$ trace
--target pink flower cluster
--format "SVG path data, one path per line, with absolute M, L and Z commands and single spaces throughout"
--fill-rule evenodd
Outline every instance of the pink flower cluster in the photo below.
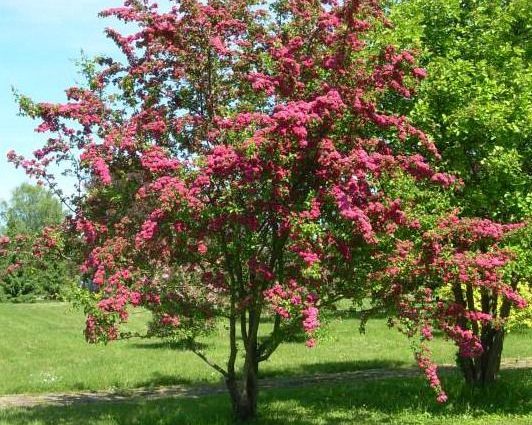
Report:
M 98 318 L 92 314 L 88 314 L 86 320 L 85 334 L 85 338 L 90 342 L 95 343 L 101 341 L 110 341 L 118 339 L 118 330 L 116 326 L 110 325 L 106 325 L 102 324 Z
M 160 323 L 165 326 L 176 327 L 178 327 L 180 323 L 180 320 L 178 316 L 169 314 L 168 313 L 164 313 L 161 317 L 160 319 Z
M 447 334 L 456 342 L 459 348 L 459 354 L 463 357 L 467 357 L 472 358 L 480 356 L 483 353 L 484 349 L 478 336 L 474 334 L 472 330 L 464 329 L 457 325 L 453 326 L 448 326 L 444 325 L 444 329 Z
M 180 164 L 178 160 L 168 157 L 167 153 L 159 146 L 154 146 L 144 152 L 141 157 L 141 162 L 142 166 L 152 173 L 169 172 L 177 170 Z
M 430 357 L 430 351 L 426 347 L 422 347 L 416 354 L 416 359 L 419 366 L 423 370 L 430 385 L 434 390 L 437 394 L 437 401 L 440 403 L 445 403 L 448 398 L 445 392 L 443 391 L 440 380 L 437 373 L 437 366 L 431 362 Z
M 303 329 L 308 336 L 307 345 L 310 348 L 314 346 L 316 342 L 313 337 L 320 324 L 318 319 L 319 311 L 317 305 L 318 297 L 313 293 L 308 293 L 305 295 L 306 289 L 301 287 L 295 280 L 291 279 L 286 288 L 277 283 L 264 292 L 265 299 L 269 302 L 275 312 L 284 319 L 290 319 L 297 315 L 301 317 Z
M 146 242 L 150 241 L 153 237 L 158 227 L 158 223 L 164 216 L 164 212 L 160 209 L 156 209 L 150 214 L 148 219 L 143 223 L 141 228 L 135 237 L 135 247 L 138 249 L 144 246 Z

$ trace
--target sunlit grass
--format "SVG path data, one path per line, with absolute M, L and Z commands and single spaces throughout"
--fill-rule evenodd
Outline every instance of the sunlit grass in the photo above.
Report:
M 450 402 L 444 405 L 436 404 L 434 395 L 423 383 L 421 378 L 393 379 L 371 382 L 356 382 L 291 389 L 264 390 L 260 398 L 260 417 L 254 424 L 261 425 L 285 424 L 300 425 L 379 425 L 383 424 L 420 425 L 525 425 L 532 423 L 532 370 L 527 370 L 503 371 L 501 380 L 488 390 L 468 390 L 464 388 L 460 378 L 455 375 L 446 376 L 443 381 L 450 395 Z M 228 425 L 233 423 L 229 414 L 229 403 L 226 396 L 217 395 L 192 399 L 138 400 L 125 404 L 96 404 L 61 407 L 42 406 L 29 409 L 13 409 L 0 411 L 0 425 L 39 425 L 50 424 L 73 425 L 124 425 L 128 424 L 151 425 Z
M 127 389 L 142 386 L 153 386 L 180 383 L 215 383 L 220 381 L 220 376 L 192 353 L 177 349 L 159 340 L 131 340 L 112 343 L 106 346 L 87 345 L 83 337 L 84 318 L 81 313 L 73 311 L 68 305 L 57 303 L 40 304 L 0 304 L 0 393 L 30 393 L 87 390 Z M 413 365 L 412 356 L 407 339 L 396 331 L 387 327 L 383 319 L 376 319 L 368 323 L 366 335 L 361 335 L 358 330 L 359 321 L 354 318 L 337 318 L 329 323 L 317 347 L 309 350 L 302 342 L 294 342 L 282 345 L 269 361 L 261 364 L 261 372 L 263 376 L 333 372 L 379 367 L 405 367 Z M 505 357 L 532 356 L 532 332 L 510 334 L 505 343 Z M 208 355 L 222 364 L 226 358 L 227 348 L 226 332 L 222 323 L 215 333 L 204 341 Z M 454 363 L 454 349 L 450 343 L 439 340 L 434 343 L 434 355 L 437 362 Z M 146 320 L 147 314 L 134 315 L 134 326 L 138 326 Z

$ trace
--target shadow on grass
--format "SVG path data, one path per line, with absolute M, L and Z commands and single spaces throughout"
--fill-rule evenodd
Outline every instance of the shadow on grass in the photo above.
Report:
M 175 341 L 155 340 L 152 341 L 132 342 L 128 344 L 128 348 L 146 350 L 161 350 L 190 351 L 185 341 Z M 206 350 L 209 346 L 209 344 L 196 342 L 196 347 L 201 350 Z
M 291 364 L 284 367 L 276 366 L 268 369 L 265 363 L 259 371 L 260 377 L 287 376 L 320 374 L 331 373 L 350 372 L 371 369 L 393 369 L 412 365 L 408 362 L 387 360 L 354 360 L 352 361 L 343 361 L 321 362 L 306 364 Z
M 334 319 L 361 319 L 367 316 L 362 311 L 352 308 L 339 308 L 328 310 L 323 313 L 323 317 L 331 320 Z M 375 319 L 386 319 L 389 315 L 384 311 L 377 311 L 366 317 L 370 320 Z M 261 324 L 266 323 L 274 323 L 274 315 L 268 315 L 266 314 L 261 316 L 260 321 Z
M 361 371 L 371 369 L 390 369 L 408 365 L 407 363 L 388 361 L 380 361 L 357 361 L 335 362 L 328 362 L 286 367 L 286 368 L 275 367 L 270 369 L 262 367 L 259 371 L 259 378 L 291 377 L 295 378 L 302 375 L 306 376 L 318 374 L 349 372 Z M 155 372 L 148 379 L 137 384 L 139 387 L 148 388 L 154 388 L 166 386 L 183 385 L 209 385 L 218 386 L 223 385 L 223 379 L 221 375 L 217 381 L 210 378 L 200 379 L 185 379 L 177 375 L 169 375 Z
M 259 378 L 292 377 L 320 374 L 362 371 L 370 369 L 393 369 L 407 366 L 411 366 L 409 363 L 397 361 L 375 360 L 373 361 L 345 361 L 327 362 L 299 365 L 291 365 L 284 367 L 277 366 L 269 368 L 265 365 L 268 363 L 262 363 L 259 372 Z M 223 380 L 221 374 L 218 380 L 213 381 L 211 378 L 199 379 L 185 379 L 177 375 L 164 374 L 156 372 L 151 375 L 149 379 L 138 383 L 138 387 L 153 388 L 164 386 L 183 385 L 223 385 Z M 209 368 L 205 364 L 200 367 Z
M 102 394 L 108 392 L 118 396 L 125 396 L 130 394 L 139 389 L 154 390 L 163 387 L 175 386 L 192 387 L 216 385 L 222 383 L 222 380 L 215 382 L 211 379 L 190 379 L 181 377 L 178 375 L 168 375 L 158 372 L 153 372 L 148 379 L 139 382 L 135 382 L 135 386 L 131 388 L 127 387 L 124 388 L 124 383 L 118 380 L 110 382 L 109 387 L 113 390 L 95 389 L 94 386 L 85 382 L 78 382 L 70 384 L 68 389 L 63 392 L 57 389 L 57 400 L 65 404 L 77 402 L 84 397 L 76 397 L 76 392 L 87 394 Z M 13 392 L 13 394 L 27 394 L 23 391 Z M 33 393 L 37 396 L 42 393 Z M 0 420 L 0 425 L 4 424 Z M 48 395 L 48 392 L 43 393 Z
M 278 424 L 309 425 L 324 423 L 332 425 L 349 424 L 417 423 L 450 424 L 484 423 L 484 419 L 491 419 L 490 423 L 527 423 L 532 417 L 532 369 L 503 371 L 501 380 L 489 388 L 472 390 L 464 387 L 459 377 L 449 375 L 444 378 L 444 384 L 450 396 L 450 402 L 442 406 L 435 402 L 434 395 L 421 378 L 397 378 L 371 382 L 355 382 L 290 389 L 265 390 L 260 397 L 260 417 L 254 424 L 269 425 Z M 64 407 L 39 407 L 24 409 L 15 409 L 0 411 L 0 423 L 12 425 L 35 424 L 83 424 L 92 425 L 109 424 L 208 425 L 227 425 L 232 423 L 229 413 L 228 396 L 216 395 L 190 399 L 140 400 L 125 403 L 90 404 Z M 521 417 L 521 421 L 513 422 L 515 417 Z
M 207 378 L 203 379 L 199 378 L 195 379 L 189 379 L 181 377 L 178 375 L 172 375 L 156 372 L 151 374 L 150 378 L 146 380 L 139 383 L 137 387 L 146 388 L 154 388 L 178 385 L 195 386 L 217 385 L 217 382 L 213 382 L 213 380 Z M 221 374 L 218 384 L 223 383 Z

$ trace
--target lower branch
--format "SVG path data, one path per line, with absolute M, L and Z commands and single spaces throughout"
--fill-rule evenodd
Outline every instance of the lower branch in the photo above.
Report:
M 189 349 L 207 364 L 214 369 L 220 373 L 225 377 L 229 376 L 227 371 L 226 371 L 220 366 L 206 357 L 205 354 L 198 350 L 196 350 L 193 346 Z

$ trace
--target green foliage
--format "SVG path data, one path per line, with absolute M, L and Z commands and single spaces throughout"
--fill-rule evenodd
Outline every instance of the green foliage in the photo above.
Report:
M 67 266 L 64 262 L 50 262 L 46 268 L 26 267 L 21 268 L 14 272 L 2 278 L 0 290 L 0 301 L 6 301 L 23 302 L 32 301 L 39 299 L 62 299 L 72 283 Z
M 504 222 L 530 221 L 532 217 L 532 86 L 530 31 L 532 27 L 532 10 L 527 0 L 402 0 L 390 2 L 389 15 L 396 25 L 393 31 L 383 32 L 380 40 L 420 52 L 421 64 L 427 68 L 429 77 L 422 83 L 413 102 L 401 102 L 400 107 L 416 124 L 432 135 L 443 157 L 442 165 L 462 178 L 464 186 L 449 202 L 461 209 L 465 215 L 489 218 Z M 512 236 L 505 244 L 516 253 L 516 260 L 507 270 L 507 282 L 519 287 L 529 302 L 532 271 L 532 245 L 530 226 Z M 508 321 L 508 329 L 532 325 L 532 301 L 528 308 L 514 314 Z M 437 215 L 425 209 L 421 214 Z M 395 98 L 384 102 L 398 102 Z
M 509 331 L 519 330 L 528 328 L 532 328 L 532 286 L 527 282 L 522 282 L 518 287 L 519 292 L 528 303 L 528 307 L 524 309 L 514 311 L 512 315 L 510 316 L 506 325 L 506 329 Z
M 59 224 L 64 218 L 60 202 L 47 190 L 39 186 L 23 183 L 12 191 L 11 199 L 7 202 L 3 201 L 0 207 L 0 216 L 5 225 L 6 234 L 10 236 L 15 236 L 19 234 L 30 234 L 34 235 L 40 232 L 46 226 Z
M 37 264 L 32 260 L 34 256 L 34 244 L 45 227 L 58 225 L 64 218 L 60 202 L 47 190 L 41 187 L 25 183 L 14 189 L 10 201 L 0 204 L 0 216 L 4 224 L 3 232 L 11 238 L 21 241 L 11 250 L 7 250 L 0 258 L 0 301 L 9 301 L 23 302 L 38 299 L 61 299 L 65 291 L 72 283 L 71 267 L 67 261 L 54 258 L 43 257 Z M 3 273 L 9 266 L 17 263 L 24 264 L 24 267 L 19 267 L 8 273 Z
M 416 101 L 403 107 L 409 109 L 412 120 L 431 134 L 442 154 L 445 167 L 454 171 L 465 181 L 465 188 L 455 200 L 467 215 L 485 217 L 503 221 L 518 221 L 530 215 L 532 179 L 532 149 L 529 141 L 532 134 L 532 73 L 530 69 L 531 52 L 529 42 L 532 14 L 526 1 L 460 0 L 407 0 L 398 2 L 391 12 L 391 18 L 397 25 L 397 30 L 386 35 L 385 40 L 420 51 L 422 64 L 426 66 L 429 75 L 418 91 Z
M 532 221 L 529 221 L 527 226 L 515 233 L 507 243 L 516 255 L 516 260 L 508 266 L 506 271 L 508 278 L 513 280 L 514 284 L 518 287 L 521 294 L 529 304 L 527 308 L 513 312 L 509 318 L 508 329 L 517 329 L 532 328 Z

